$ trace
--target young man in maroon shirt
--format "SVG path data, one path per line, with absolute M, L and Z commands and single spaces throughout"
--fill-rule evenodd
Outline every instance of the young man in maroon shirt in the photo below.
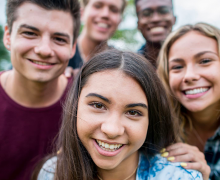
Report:
M 70 81 L 62 74 L 68 64 L 69 59 L 75 54 L 75 44 L 80 25 L 79 12 L 80 8 L 77 0 L 7 0 L 7 24 L 5 28 L 4 39 L 3 39 L 5 47 L 11 52 L 11 61 L 14 69 L 5 72 L 1 72 L 0 77 L 0 168 L 0 180 L 6 180 L 10 179 L 17 180 L 21 180 L 30 179 L 31 172 L 37 161 L 52 151 L 52 142 L 58 132 L 61 119 L 62 105 Z

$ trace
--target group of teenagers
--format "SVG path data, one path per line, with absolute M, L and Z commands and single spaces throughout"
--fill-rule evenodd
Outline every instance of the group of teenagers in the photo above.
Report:
M 135 4 L 138 20 L 138 27 L 146 42 L 137 53 L 121 51 L 109 46 L 106 41 L 113 35 L 121 21 L 123 12 L 126 6 L 126 0 L 82 0 L 81 4 L 76 0 L 7 0 L 6 9 L 7 20 L 3 40 L 5 47 L 10 51 L 13 68 L 8 71 L 0 72 L 0 180 L 148 180 L 220 180 L 220 174 L 220 42 L 220 30 L 213 26 L 205 23 L 198 23 L 194 25 L 185 25 L 172 32 L 172 27 L 175 23 L 176 18 L 173 13 L 173 5 L 172 0 L 136 0 Z M 84 25 L 78 37 L 81 21 Z

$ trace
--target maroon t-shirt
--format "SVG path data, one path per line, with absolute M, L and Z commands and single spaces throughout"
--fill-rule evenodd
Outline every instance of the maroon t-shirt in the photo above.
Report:
M 67 87 L 64 93 L 59 101 L 52 105 L 48 107 L 42 108 L 28 108 L 20 105 L 13 101 L 6 93 L 0 83 L 0 180 L 29 180 L 34 167 L 39 160 L 47 155 L 52 152 L 52 145 L 53 141 L 59 130 L 61 123 L 62 104 L 64 103 L 65 98 L 67 90 L 72 82 L 69 78 Z

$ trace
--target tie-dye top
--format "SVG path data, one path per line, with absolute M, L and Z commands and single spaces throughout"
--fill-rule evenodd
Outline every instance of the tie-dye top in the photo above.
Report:
M 139 159 L 139 164 L 136 175 L 136 180 L 202 180 L 202 174 L 199 172 L 195 170 L 187 170 L 180 166 L 180 163 L 174 163 L 167 161 L 167 159 L 162 157 L 159 155 L 157 155 L 151 158 L 148 158 L 142 154 L 140 154 Z M 43 166 L 38 176 L 38 180 L 53 180 L 56 166 L 57 158 L 58 157 L 54 157 L 50 159 L 43 165 Z

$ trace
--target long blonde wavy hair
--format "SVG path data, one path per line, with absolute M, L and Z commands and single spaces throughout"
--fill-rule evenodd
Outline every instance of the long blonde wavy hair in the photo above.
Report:
M 215 39 L 217 43 L 219 56 L 220 56 L 220 30 L 217 28 L 211 25 L 204 23 L 198 23 L 194 25 L 186 25 L 173 32 L 168 36 L 163 45 L 159 54 L 158 59 L 158 70 L 157 68 L 158 75 L 164 86 L 169 100 L 170 100 L 172 106 L 173 114 L 175 114 L 179 122 L 175 122 L 180 124 L 180 136 L 182 140 L 187 141 L 187 135 L 184 128 L 189 127 L 191 131 L 193 127 L 192 122 L 189 116 L 187 115 L 186 110 L 175 97 L 170 88 L 169 83 L 169 60 L 168 62 L 170 48 L 174 43 L 177 40 L 189 32 L 194 31 L 198 32 L 204 35 L 205 36 Z

